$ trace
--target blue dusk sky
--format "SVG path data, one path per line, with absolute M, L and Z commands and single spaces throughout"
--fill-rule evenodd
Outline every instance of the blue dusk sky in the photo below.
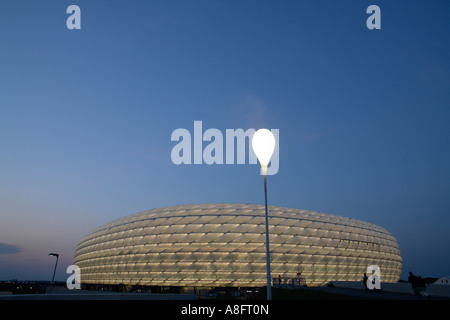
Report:
M 123 216 L 163 206 L 197 203 L 264 203 L 263 179 L 256 164 L 173 164 L 170 151 L 178 143 L 170 140 L 173 131 L 182 127 L 194 134 L 194 120 L 202 121 L 203 129 L 216 128 L 225 134 L 226 129 L 270 128 L 279 130 L 279 172 L 268 177 L 269 204 L 318 211 L 363 220 L 386 228 L 398 241 L 403 260 L 402 279 L 411 271 L 421 276 L 440 277 L 450 271 L 450 1 L 339 0 L 319 1 L 194 0 L 154 1 L 53 0 L 39 1 L 0 0 L 0 280 L 19 279 L 51 280 L 55 259 L 48 253 L 57 251 L 60 255 L 56 279 L 65 280 L 79 241 L 96 227 Z M 68 5 L 77 4 L 81 10 L 81 29 L 69 30 L 66 25 Z M 381 29 L 367 29 L 367 7 L 374 4 L 381 8 Z

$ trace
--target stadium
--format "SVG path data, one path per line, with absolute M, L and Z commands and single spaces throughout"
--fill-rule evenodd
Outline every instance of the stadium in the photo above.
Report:
M 75 252 L 74 263 L 81 269 L 81 284 L 167 287 L 266 287 L 266 263 L 264 206 L 253 204 L 193 204 L 164 207 L 129 215 L 98 227 L 81 240 Z M 360 281 L 369 265 L 377 265 L 381 269 L 381 282 L 398 282 L 401 271 L 401 256 L 396 239 L 382 227 L 358 220 L 325 213 L 269 205 L 269 222 L 271 269 L 272 277 L 293 278 L 300 277 L 307 286 L 319 286 L 331 281 Z

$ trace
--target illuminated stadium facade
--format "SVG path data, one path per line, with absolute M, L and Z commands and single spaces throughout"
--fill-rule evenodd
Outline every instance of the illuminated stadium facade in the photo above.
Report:
M 96 229 L 80 241 L 73 261 L 81 270 L 81 283 L 86 284 L 196 287 L 261 287 L 266 285 L 266 262 L 264 206 L 251 204 L 199 204 L 164 207 L 134 214 L 115 220 Z M 381 282 L 398 282 L 401 271 L 401 257 L 396 239 L 385 229 L 373 224 L 349 218 L 317 212 L 281 207 L 269 206 L 269 226 L 272 276 L 295 277 L 299 272 L 309 286 L 321 285 L 331 281 L 360 281 L 368 266 L 376 265 L 381 268 Z

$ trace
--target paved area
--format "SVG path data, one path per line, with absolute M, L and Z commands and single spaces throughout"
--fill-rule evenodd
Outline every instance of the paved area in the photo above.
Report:
M 358 297 L 364 299 L 390 300 L 449 300 L 449 299 L 441 297 L 424 296 L 412 294 L 391 292 L 383 291 L 364 290 L 348 288 L 332 287 L 319 287 L 315 288 L 310 288 L 311 290 L 315 290 L 332 293 L 345 295 L 354 297 Z
M 166 293 L 162 294 L 148 293 L 131 293 L 109 292 L 100 292 L 80 290 L 67 290 L 67 292 L 62 292 L 42 294 L 28 294 L 6 295 L 0 295 L 0 300 L 195 300 L 197 295 L 191 294 L 172 294 Z

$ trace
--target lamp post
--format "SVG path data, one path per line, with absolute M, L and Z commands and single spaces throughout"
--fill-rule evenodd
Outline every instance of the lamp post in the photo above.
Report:
M 265 218 L 266 240 L 266 256 L 267 278 L 267 300 L 272 300 L 271 285 L 270 262 L 269 240 L 268 217 L 267 192 L 267 168 L 275 148 L 275 138 L 273 134 L 270 130 L 266 129 L 260 129 L 253 134 L 252 143 L 252 147 L 260 163 L 262 170 L 264 181 L 265 205 Z
M 50 253 L 49 256 L 55 256 L 56 258 L 55 266 L 52 279 L 52 283 L 51 287 L 50 292 L 52 291 L 54 284 L 54 280 L 57 266 L 59 255 L 60 254 L 54 253 Z

